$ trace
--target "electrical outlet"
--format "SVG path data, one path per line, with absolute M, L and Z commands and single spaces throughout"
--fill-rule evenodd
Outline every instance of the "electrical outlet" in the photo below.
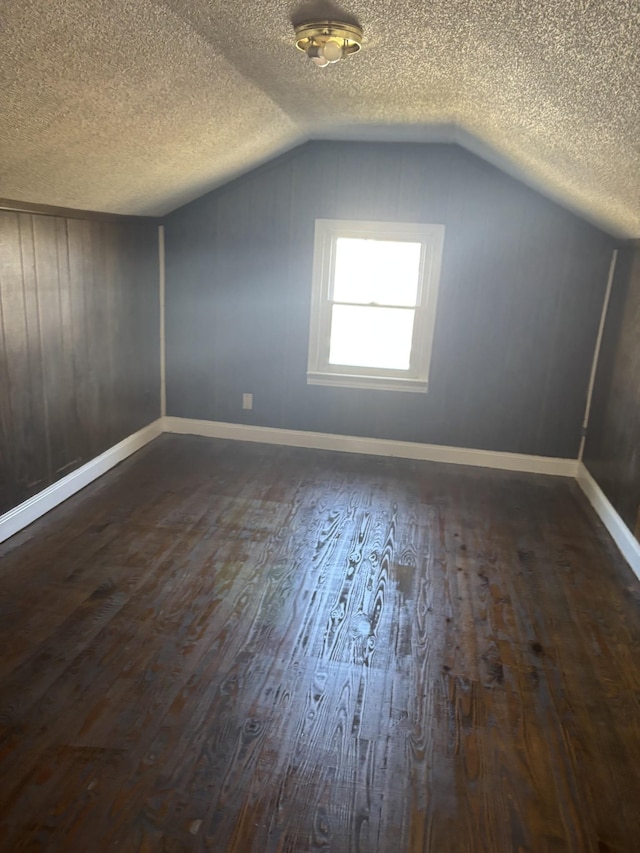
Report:
M 242 406 L 243 410 L 253 410 L 253 393 L 242 393 Z

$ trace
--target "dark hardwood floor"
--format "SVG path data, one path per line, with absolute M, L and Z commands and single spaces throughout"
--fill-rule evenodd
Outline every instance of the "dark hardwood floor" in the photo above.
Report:
M 559 851 L 640 851 L 640 598 L 637 584 L 572 480 L 166 435 L 0 548 L 0 850 L 5 851 L 288 851 L 374 852 Z

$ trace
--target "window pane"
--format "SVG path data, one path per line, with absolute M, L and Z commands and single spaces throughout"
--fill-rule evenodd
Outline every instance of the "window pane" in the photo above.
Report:
M 335 365 L 371 367 L 406 370 L 410 368 L 410 361 L 414 316 L 414 309 L 377 308 L 340 305 L 333 305 L 330 346 L 329 363 Z
M 417 300 L 421 247 L 421 243 L 369 239 L 337 238 L 333 293 L 332 300 L 340 302 L 372 303 L 405 306 L 414 306 Z

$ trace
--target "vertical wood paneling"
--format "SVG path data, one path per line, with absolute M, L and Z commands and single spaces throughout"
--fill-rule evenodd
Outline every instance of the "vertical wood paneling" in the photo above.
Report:
M 21 281 L 21 276 L 16 275 L 15 267 L 19 262 L 16 242 L 10 243 L 10 234 L 5 233 L 0 228 L 0 505 L 8 504 L 10 484 L 14 480 L 13 460 L 9 452 L 10 443 L 13 432 L 10 391 L 9 358 L 11 354 L 11 342 L 7 333 L 8 327 L 8 318 L 14 314 L 11 305 L 15 297 L 12 286 L 16 279 Z M 2 286 L 3 281 L 9 281 L 5 291 Z M 6 222 L 15 225 L 17 217 Z M 11 246 L 12 252 L 7 251 L 7 246 Z M 10 230 L 15 234 L 16 228 Z
M 158 294 L 156 228 L 152 223 L 115 222 L 0 212 L 0 315 L 2 338 L 0 349 L 0 514 L 11 508 L 149 422 L 159 415 L 159 371 Z
M 577 456 L 592 353 L 613 243 L 612 238 L 456 146 L 313 143 L 186 206 L 167 219 L 167 411 L 172 415 L 566 457 Z M 428 395 L 307 386 L 306 373 L 314 223 L 315 218 L 370 219 L 443 223 L 446 233 L 429 391 Z M 241 410 L 241 393 L 254 393 L 254 411 Z
M 14 374 L 11 388 L 14 437 L 18 458 L 23 460 L 18 480 L 17 503 L 47 485 L 49 468 L 48 421 L 44 392 L 43 365 L 38 302 L 38 285 L 36 269 L 33 215 L 19 214 L 20 249 L 22 268 L 22 280 L 20 284 L 24 303 L 25 336 L 20 349 L 16 348 L 9 364 L 10 373 Z M 18 362 L 25 360 L 28 371 L 22 371 Z M 12 317 L 7 317 L 7 323 L 10 328 L 13 324 Z M 18 314 L 18 325 L 22 319 Z
M 91 221 L 87 223 L 89 230 L 88 248 L 89 252 L 88 262 L 93 268 L 94 286 L 91 291 L 91 310 L 87 318 L 89 322 L 90 360 L 93 376 L 94 394 L 92 401 L 91 421 L 95 426 L 92 451 L 99 445 L 107 445 L 109 431 L 109 422 L 112 416 L 108 394 L 110 379 L 110 366 L 108 356 L 108 337 L 106 301 L 104 286 L 106 281 L 105 254 L 102 239 L 103 222 Z
M 62 306 L 68 295 L 68 268 L 66 254 L 66 228 L 61 235 L 58 225 L 64 226 L 64 220 L 59 221 L 52 217 L 40 216 L 34 218 L 33 227 L 35 249 L 39 328 L 42 351 L 43 385 L 49 467 L 52 479 L 63 475 L 79 460 L 77 448 L 77 420 L 75 416 L 74 379 L 70 353 L 69 326 L 65 329 Z M 65 348 L 65 331 L 67 339 Z
M 71 314 L 70 322 L 74 332 L 73 360 L 74 387 L 78 428 L 78 453 L 83 458 L 90 458 L 89 397 L 92 392 L 92 373 L 89 361 L 89 338 L 86 318 L 88 309 L 89 294 L 94 287 L 89 264 L 85 269 L 84 245 L 87 223 L 81 220 L 69 219 L 66 223 L 69 264 Z
M 58 290 L 59 306 L 59 329 L 61 352 L 61 365 L 62 379 L 60 391 L 55 400 L 56 413 L 59 420 L 61 431 L 62 458 L 59 467 L 55 469 L 57 474 L 63 475 L 80 463 L 82 457 L 80 451 L 81 444 L 75 388 L 74 342 L 71 300 L 71 291 L 67 221 L 63 219 L 55 219 L 59 284 Z
M 619 252 L 594 389 L 588 435 L 585 447 L 584 460 L 587 467 L 627 525 L 638 538 L 640 511 L 640 243 L 636 243 Z

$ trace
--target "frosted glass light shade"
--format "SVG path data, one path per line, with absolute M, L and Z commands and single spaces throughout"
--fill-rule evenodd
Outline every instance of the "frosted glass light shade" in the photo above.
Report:
M 343 49 L 339 42 L 330 40 L 324 46 L 321 50 L 322 55 L 331 63 L 339 61 L 343 55 Z

